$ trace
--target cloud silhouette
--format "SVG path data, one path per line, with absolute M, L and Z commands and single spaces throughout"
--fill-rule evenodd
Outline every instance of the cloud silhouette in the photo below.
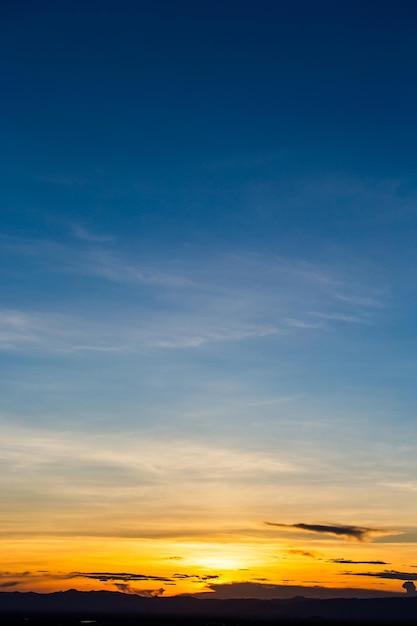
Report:
M 381 578 L 385 579 L 389 579 L 409 581 L 417 581 L 417 573 L 402 572 L 394 570 L 385 570 L 381 572 L 346 572 L 344 573 L 357 576 L 364 576 Z
M 139 595 L 143 597 L 158 597 L 162 595 L 165 591 L 165 589 L 164 588 L 161 588 L 157 589 L 151 589 L 139 590 L 136 595 Z
M 172 576 L 173 579 L 178 579 L 182 580 L 186 579 L 190 579 L 199 581 L 214 580 L 219 578 L 219 575 L 205 575 L 201 576 L 196 574 L 177 573 Z
M 341 558 L 339 559 L 331 559 L 326 562 L 340 564 L 362 564 L 381 565 L 388 565 L 389 563 L 382 561 L 376 560 L 372 561 L 362 561 L 346 559 Z
M 218 579 L 220 575 L 203 575 L 180 573 L 176 573 L 171 576 L 146 575 L 141 573 L 123 572 L 72 572 L 63 577 L 67 579 L 80 578 L 86 578 L 100 581 L 101 582 L 112 582 L 122 591 L 129 593 L 140 593 L 141 596 L 143 591 L 131 590 L 129 583 L 133 582 L 154 581 L 167 584 L 172 584 L 179 580 L 189 580 L 193 582 L 204 582 Z M 147 592 L 150 590 L 144 590 Z
M 406 591 L 407 595 L 415 596 L 416 594 L 416 588 L 415 584 L 411 581 L 406 581 L 402 586 Z
M 18 578 L 25 578 L 31 575 L 31 571 L 16 572 L 4 571 L 0 571 L 0 579 L 3 578 L 11 578 L 9 577 Z
M 285 551 L 287 552 L 285 553 L 295 555 L 302 556 L 307 558 L 320 559 L 320 557 L 315 553 L 309 551 L 298 549 L 290 549 Z
M 114 586 L 120 591 L 124 593 L 135 594 L 136 596 L 137 592 L 137 591 L 132 588 L 128 583 L 114 583 Z
M 160 596 L 165 592 L 165 588 L 151 589 L 135 589 L 127 583 L 114 583 L 114 585 L 119 591 L 133 595 L 136 595 L 144 597 L 156 597 Z
M 402 592 L 397 594 L 387 591 L 371 589 L 341 587 L 337 588 L 323 586 L 316 583 L 313 585 L 272 584 L 257 582 L 242 581 L 221 584 L 213 583 L 206 586 L 207 591 L 200 592 L 192 594 L 194 597 L 202 599 L 240 599 L 245 598 L 270 599 L 290 599 L 296 596 L 302 596 L 306 598 L 318 598 L 322 599 L 339 598 L 343 597 L 348 598 L 359 598 L 382 597 L 397 595 L 404 595 Z
M 385 534 L 386 531 L 382 531 L 378 529 L 351 525 L 327 524 L 312 524 L 304 523 L 288 524 L 272 522 L 265 522 L 266 525 L 275 527 L 299 530 L 323 534 L 330 534 L 332 535 L 356 539 L 360 541 L 367 539 L 372 535 Z
M 0 583 L 0 588 L 7 588 L 14 587 L 20 584 L 20 582 L 18 581 L 10 581 L 6 582 Z
M 73 572 L 68 575 L 68 578 L 85 578 L 97 580 L 101 582 L 116 581 L 130 582 L 135 581 L 149 581 L 168 582 L 172 582 L 172 578 L 158 576 L 133 573 L 119 572 Z

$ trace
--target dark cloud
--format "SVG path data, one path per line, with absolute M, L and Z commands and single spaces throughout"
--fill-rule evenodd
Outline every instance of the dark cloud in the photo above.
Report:
M 382 565 L 388 565 L 389 563 L 382 561 L 377 560 L 371 561 L 373 560 L 367 561 L 361 561 L 346 559 L 341 558 L 339 559 L 331 559 L 326 562 L 338 564 L 361 564 Z
M 171 578 L 158 576 L 139 574 L 135 573 L 117 572 L 72 572 L 66 577 L 71 578 L 85 578 L 97 580 L 101 582 L 124 581 L 122 582 L 143 581 L 171 582 Z
M 305 523 L 289 524 L 270 522 L 265 522 L 266 525 L 281 528 L 294 529 L 323 534 L 331 534 L 337 536 L 352 538 L 361 541 L 370 537 L 370 535 L 377 534 L 384 532 L 377 529 L 350 525 L 328 524 L 309 524 Z
M 170 585 L 175 586 L 179 580 L 186 580 L 200 585 L 207 582 L 214 581 L 219 579 L 219 575 L 199 575 L 195 573 L 188 574 L 184 573 L 177 573 L 168 576 L 150 575 L 134 572 L 94 571 L 87 572 L 75 571 L 67 573 L 63 572 L 50 572 L 46 570 L 38 571 L 33 573 L 29 571 L 18 572 L 4 571 L 0 571 L 0 589 L 15 586 L 19 584 L 19 579 L 36 578 L 47 578 L 58 580 L 70 580 L 81 578 L 93 580 L 105 583 L 113 584 L 115 588 L 124 593 L 129 593 L 142 595 L 143 590 L 139 590 L 131 586 L 131 583 L 155 582 L 160 585 Z M 145 589 L 146 594 L 158 592 L 158 595 L 162 595 L 159 589 Z
M 143 597 L 158 597 L 162 595 L 165 591 L 165 589 L 164 588 L 160 588 L 158 589 L 142 589 L 137 591 L 135 595 L 139 595 Z
M 196 582 L 200 582 L 210 580 L 214 580 L 219 578 L 219 575 L 205 575 L 201 576 L 196 574 L 177 573 L 172 576 L 173 579 L 182 580 L 189 579 L 187 580 L 192 580 Z
M 306 557 L 307 558 L 319 559 L 320 557 L 315 553 L 308 551 L 297 549 L 290 549 L 285 552 L 289 554 Z
M 197 598 L 212 599 L 238 599 L 245 598 L 268 599 L 288 599 L 300 596 L 307 598 L 318 598 L 322 599 L 335 598 L 358 598 L 377 597 L 399 595 L 404 595 L 403 592 L 397 593 L 369 589 L 351 588 L 333 588 L 317 585 L 312 586 L 283 584 L 279 585 L 267 583 L 249 582 L 237 582 L 221 584 L 213 583 L 209 584 L 206 592 L 194 593 L 193 596 Z
M 385 570 L 381 572 L 345 572 L 345 574 L 353 575 L 358 576 L 375 577 L 385 579 L 390 579 L 408 581 L 417 581 L 417 573 L 401 572 L 393 570 Z
M 136 596 L 136 590 L 135 590 L 127 583 L 114 583 L 114 586 L 120 591 L 124 593 L 135 594 Z
M 0 578 L 11 578 L 9 577 L 18 578 L 25 578 L 31 575 L 31 572 L 29 571 L 18 572 L 0 571 Z
M 113 582 L 119 588 L 120 584 L 129 586 L 129 583 L 133 582 L 154 581 L 167 584 L 172 584 L 179 580 L 189 580 L 193 582 L 203 582 L 218 579 L 219 575 L 204 575 L 177 573 L 170 577 L 151 575 L 147 575 L 139 573 L 115 572 L 72 572 L 64 577 L 68 579 L 79 578 L 86 578 L 96 580 L 102 582 Z M 127 586 L 126 591 L 130 593 Z
M 133 588 L 130 584 L 126 583 L 114 583 L 114 585 L 119 591 L 133 595 L 136 595 L 144 597 L 156 597 L 161 596 L 165 592 L 165 588 L 151 589 L 137 589 Z
M 408 582 L 403 582 L 405 583 L 401 586 L 406 590 L 407 595 L 415 596 L 416 594 L 416 588 L 415 584 L 411 581 L 406 581 Z

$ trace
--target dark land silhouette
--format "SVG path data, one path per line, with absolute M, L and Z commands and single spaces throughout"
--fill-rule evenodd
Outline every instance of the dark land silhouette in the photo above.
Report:
M 274 622 L 278 624 L 306 621 L 310 624 L 324 621 L 333 623 L 354 622 L 372 622 L 397 623 L 417 620 L 417 597 L 408 596 L 364 599 L 342 598 L 321 600 L 298 597 L 288 600 L 263 600 L 251 599 L 213 600 L 197 599 L 190 596 L 158 597 L 149 598 L 117 592 L 99 591 L 84 592 L 71 590 L 49 594 L 0 592 L 0 622 L 5 625 L 45 626 L 54 625 L 68 626 L 72 624 L 91 626 L 130 625 L 147 623 L 165 626 L 183 623 L 212 626 L 232 626 L 242 622 Z

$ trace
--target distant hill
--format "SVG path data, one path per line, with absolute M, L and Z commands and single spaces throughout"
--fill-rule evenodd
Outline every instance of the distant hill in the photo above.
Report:
M 215 600 L 196 599 L 190 596 L 159 597 L 149 598 L 117 592 L 99 591 L 82 592 L 74 590 L 45 594 L 14 592 L 0 592 L 0 613 L 58 613 L 62 614 L 77 613 L 92 616 L 100 614 L 131 614 L 155 616 L 162 615 L 208 617 L 243 617 L 247 619 L 323 619 L 389 621 L 417 620 L 417 597 L 394 597 L 367 599 L 344 598 L 321 600 L 301 598 L 294 598 L 290 600 L 265 600 L 249 599 Z

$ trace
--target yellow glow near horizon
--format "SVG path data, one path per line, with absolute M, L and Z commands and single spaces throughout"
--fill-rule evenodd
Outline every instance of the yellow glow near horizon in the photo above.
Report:
M 209 555 L 193 559 L 195 565 L 205 568 L 210 569 L 217 570 L 237 570 L 245 566 L 244 565 L 243 561 L 233 556 L 215 554 L 213 555 Z
M 417 557 L 417 546 L 395 544 L 344 542 L 337 539 L 322 540 L 305 535 L 305 544 L 273 543 L 268 535 L 262 542 L 258 536 L 251 541 L 246 537 L 243 544 L 229 538 L 223 543 L 216 541 L 176 541 L 165 539 L 150 540 L 90 537 L 42 537 L 29 539 L 17 538 L 0 541 L 4 572 L 11 574 L 2 580 L 19 583 L 12 590 L 48 592 L 68 589 L 117 591 L 121 583 L 127 583 L 131 592 L 140 594 L 146 591 L 163 588 L 166 596 L 188 593 L 209 592 L 212 584 L 246 583 L 310 587 L 318 584 L 335 588 L 352 587 L 401 592 L 402 581 L 358 576 L 360 572 L 389 569 L 400 571 L 411 571 L 403 564 L 415 562 Z M 364 563 L 355 565 L 334 563 L 331 559 L 342 558 Z M 366 564 L 382 557 L 386 558 L 386 565 L 373 566 Z M 90 576 L 94 572 L 112 574 L 108 579 Z M 132 575 L 132 579 L 126 578 L 126 573 Z M 144 575 L 142 580 L 134 575 Z

